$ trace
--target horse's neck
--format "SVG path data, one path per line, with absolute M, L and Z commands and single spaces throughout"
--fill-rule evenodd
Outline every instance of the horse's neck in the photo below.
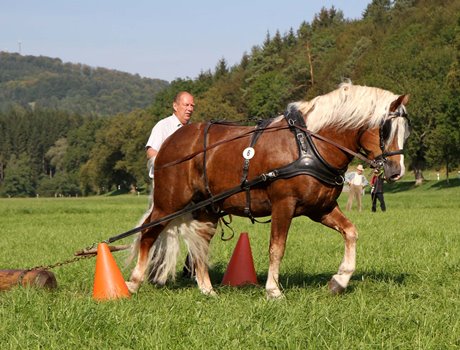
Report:
M 336 168 L 341 169 L 345 167 L 350 163 L 352 156 L 339 148 L 325 141 L 323 141 L 313 137 L 314 142 L 318 150 L 325 160 L 332 166 Z M 316 133 L 354 152 L 358 152 L 360 147 L 358 138 L 359 132 L 358 130 L 347 130 L 325 129 Z

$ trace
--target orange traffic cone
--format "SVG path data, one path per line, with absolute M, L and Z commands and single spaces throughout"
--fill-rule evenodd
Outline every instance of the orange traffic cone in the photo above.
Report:
M 238 286 L 249 284 L 258 284 L 249 240 L 248 233 L 244 232 L 240 234 L 240 236 L 229 263 L 223 278 L 222 283 L 223 285 Z
M 95 276 L 93 291 L 93 299 L 100 300 L 106 300 L 130 297 L 130 294 L 121 272 L 118 267 L 106 243 L 98 244 L 97 252 Z

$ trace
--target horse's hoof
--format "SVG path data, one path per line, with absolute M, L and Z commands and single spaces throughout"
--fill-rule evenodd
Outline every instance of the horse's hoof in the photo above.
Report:
M 217 297 L 217 294 L 213 289 L 209 290 L 202 289 L 201 291 L 203 295 L 204 295 L 212 297 Z
M 282 299 L 285 297 L 279 289 L 271 289 L 266 291 L 267 300 L 277 300 Z
M 333 277 L 328 283 L 328 287 L 332 295 L 337 295 L 342 294 L 345 290 L 345 288 L 338 283 Z
M 130 293 L 136 293 L 138 291 L 139 287 L 139 285 L 138 284 L 134 282 L 127 281 L 125 282 L 128 289 Z

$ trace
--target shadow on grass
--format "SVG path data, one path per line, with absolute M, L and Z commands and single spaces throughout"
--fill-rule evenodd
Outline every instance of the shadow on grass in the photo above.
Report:
M 418 187 L 415 186 L 415 181 L 406 181 L 402 182 L 398 182 L 390 184 L 386 183 L 384 185 L 384 192 L 387 193 L 396 193 L 411 190 L 412 190 Z
M 434 189 L 438 190 L 456 187 L 460 186 L 460 178 L 451 178 L 448 183 L 447 180 L 434 181 L 432 180 L 425 180 L 423 184 L 419 186 L 415 186 L 415 181 L 402 181 L 390 184 L 386 183 L 384 185 L 384 193 L 395 193 L 413 190 L 418 189 L 422 189 L 427 190 Z
M 448 183 L 447 180 L 435 181 L 429 181 L 430 185 L 430 188 L 436 189 L 440 189 L 449 188 L 460 186 L 460 179 L 458 178 L 453 178 L 455 179 L 450 179 Z
M 292 288 L 303 288 L 307 287 L 316 288 L 321 288 L 327 285 L 333 274 L 334 273 L 324 273 L 310 274 L 302 272 L 297 272 L 293 273 L 280 274 L 280 282 L 284 289 L 288 290 Z M 352 276 L 351 281 L 361 282 L 364 281 L 368 282 L 385 283 L 393 284 L 401 286 L 405 284 L 405 280 L 410 276 L 406 273 L 390 273 L 379 271 L 369 271 L 365 272 L 357 273 Z M 220 263 L 215 265 L 209 271 L 212 284 L 216 287 L 221 285 L 226 268 L 224 264 Z M 177 277 L 176 282 L 172 284 L 168 284 L 168 289 L 173 289 L 196 288 L 196 283 L 194 279 L 184 277 L 179 274 Z M 267 273 L 257 274 L 257 279 L 260 287 L 264 287 L 267 277 Z M 346 293 L 353 292 L 355 287 L 352 285 L 347 288 Z
M 127 189 L 118 189 L 120 190 L 115 190 L 107 194 L 107 195 L 111 197 L 111 196 L 115 196 L 122 195 L 129 193 L 129 190 Z
M 284 285 L 288 286 L 300 287 L 304 286 L 319 287 L 326 285 L 332 277 L 333 273 L 321 273 L 317 274 L 299 273 L 292 274 L 287 274 L 280 277 Z M 381 272 L 382 271 L 371 271 L 363 273 L 357 273 L 352 276 L 351 281 L 367 281 L 389 283 L 400 285 L 404 284 L 408 274 L 402 273 L 397 274 Z

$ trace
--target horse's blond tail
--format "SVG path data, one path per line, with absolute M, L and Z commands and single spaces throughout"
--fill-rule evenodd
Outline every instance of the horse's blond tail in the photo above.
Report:
M 188 249 L 192 262 L 208 265 L 209 245 L 208 237 L 212 236 L 215 230 L 215 226 L 211 223 L 198 221 L 193 219 L 191 214 L 186 214 L 171 221 L 160 234 L 149 252 L 149 270 L 153 274 L 149 278 L 155 283 L 161 285 L 165 284 L 168 279 L 175 280 L 177 263 L 177 259 L 180 251 L 180 246 L 179 237 L 183 238 Z

